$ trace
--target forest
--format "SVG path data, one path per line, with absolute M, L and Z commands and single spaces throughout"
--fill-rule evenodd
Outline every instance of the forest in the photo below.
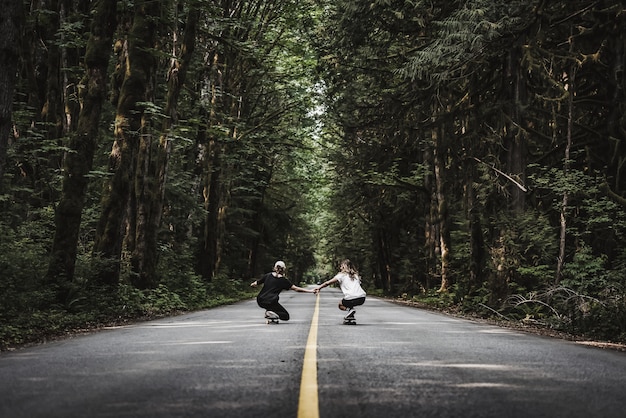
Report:
M 615 0 L 0 0 L 0 267 L 0 349 L 7 348 L 105 324 L 208 307 L 253 296 L 248 285 L 280 259 L 286 261 L 288 276 L 294 283 L 313 283 L 331 277 L 344 257 L 356 262 L 368 293 L 476 316 L 530 325 L 608 341 L 626 342 L 626 6 Z

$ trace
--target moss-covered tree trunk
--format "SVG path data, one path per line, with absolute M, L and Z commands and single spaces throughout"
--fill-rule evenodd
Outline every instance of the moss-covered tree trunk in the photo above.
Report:
M 137 221 L 135 229 L 135 243 L 131 256 L 132 264 L 136 279 L 135 285 L 140 288 L 150 288 L 155 286 L 158 281 L 156 267 L 158 263 L 157 242 L 165 198 L 165 188 L 171 151 L 171 130 L 177 121 L 177 105 L 181 90 L 183 86 L 195 46 L 196 29 L 199 13 L 193 4 L 188 13 L 183 41 L 179 54 L 177 50 L 178 46 L 176 36 L 172 40 L 173 49 L 167 81 L 168 85 L 165 108 L 165 117 L 158 142 L 153 140 L 153 135 L 143 135 L 140 143 L 138 163 L 135 180 L 135 194 Z
M 102 107 L 107 95 L 107 69 L 112 49 L 112 38 L 116 25 L 116 3 L 104 0 L 97 3 L 94 11 L 90 34 L 85 54 L 86 73 L 82 83 L 83 87 L 80 93 L 81 107 L 76 131 L 71 133 L 68 147 L 71 151 L 65 157 L 62 195 L 55 214 L 55 232 L 48 272 L 48 279 L 59 282 L 61 276 L 71 281 L 74 274 L 78 240 L 82 214 L 88 183 L 87 175 L 92 169 L 94 155 L 97 145 L 98 129 L 102 111 Z
M 12 0 L 0 0 L 0 7 L 2 11 L 0 15 L 0 194 L 3 190 L 3 181 L 5 170 L 7 152 L 11 127 L 12 106 L 15 87 L 17 70 L 19 59 L 19 43 L 20 35 L 23 29 L 24 16 L 21 2 Z
M 137 222 L 143 222 L 145 214 L 136 215 L 136 198 L 148 199 L 147 195 L 140 194 L 143 184 L 136 181 L 137 177 L 136 169 L 141 173 L 143 160 L 140 156 L 141 147 L 151 140 L 152 134 L 150 115 L 145 112 L 145 103 L 150 101 L 153 89 L 154 73 L 157 62 L 152 50 L 155 46 L 156 28 L 159 15 L 160 2 L 146 0 L 136 2 L 133 9 L 133 21 L 127 40 L 120 41 L 124 78 L 119 92 L 115 125 L 115 140 L 110 157 L 110 169 L 112 176 L 103 193 L 102 210 L 96 233 L 94 244 L 94 254 L 106 260 L 99 273 L 101 281 L 110 284 L 115 284 L 119 281 L 120 265 L 124 236 L 127 231 L 126 244 L 131 254 L 136 245 L 135 235 Z

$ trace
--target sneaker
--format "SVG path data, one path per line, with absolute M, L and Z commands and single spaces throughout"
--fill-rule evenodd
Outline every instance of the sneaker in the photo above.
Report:
M 343 318 L 347 320 L 351 319 L 354 319 L 356 311 L 355 310 L 351 308 L 348 314 Z
M 265 318 L 270 319 L 279 319 L 279 315 L 272 311 L 266 311 L 265 314 Z

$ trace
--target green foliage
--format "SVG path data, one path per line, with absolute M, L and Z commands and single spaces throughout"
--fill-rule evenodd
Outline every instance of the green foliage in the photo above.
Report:
M 500 3 L 489 0 L 472 0 L 459 7 L 447 7 L 440 5 L 434 12 L 434 20 L 422 23 L 431 30 L 431 40 L 412 53 L 406 65 L 397 71 L 404 77 L 412 79 L 430 79 L 440 83 L 458 79 L 461 74 L 473 71 L 469 66 L 487 62 L 489 54 L 501 52 L 499 43 L 507 36 L 527 24 L 527 20 L 532 12 L 530 5 L 519 1 Z M 431 14 L 415 10 L 413 13 L 427 16 Z
M 125 323 L 141 319 L 148 319 L 193 310 L 208 308 L 250 298 L 255 294 L 249 290 L 249 284 L 234 280 L 222 279 L 209 284 L 192 279 L 185 289 L 171 289 L 163 284 L 154 289 L 140 290 L 124 283 L 115 288 L 111 288 L 89 285 L 73 294 L 73 301 L 80 301 L 69 304 L 69 309 L 50 303 L 54 296 L 33 290 L 20 294 L 20 298 L 7 304 L 5 298 L 0 313 L 0 350 L 27 343 L 39 342 L 63 336 L 67 334 L 101 327 L 107 325 Z M 16 295 L 13 291 L 6 296 Z
M 49 232 L 49 219 L 45 219 L 46 211 L 39 211 L 43 216 L 39 220 L 23 224 L 17 228 L 10 227 L 3 222 L 0 222 L 0 268 L 0 310 L 1 317 L 6 319 L 14 317 L 22 312 L 48 305 L 54 301 L 54 289 L 43 285 L 43 277 L 47 263 L 46 250 L 47 243 L 45 235 Z
M 149 315 L 156 313 L 165 314 L 176 312 L 176 311 L 186 309 L 186 305 L 182 301 L 180 296 L 176 293 L 167 288 L 164 284 L 159 284 L 156 289 L 150 289 L 145 292 L 144 297 L 144 302 L 143 304 L 145 312 Z
M 554 262 L 558 249 L 555 239 L 557 235 L 556 229 L 550 223 L 549 218 L 540 212 L 528 211 L 522 214 L 516 215 L 497 216 L 492 219 L 489 226 L 498 230 L 498 236 L 491 238 L 494 242 L 489 251 L 485 267 L 486 280 L 482 281 L 485 289 L 490 295 L 488 302 L 493 308 L 513 293 L 529 291 L 546 286 L 554 281 Z
M 124 283 L 116 287 L 99 286 L 93 279 L 102 266 L 86 252 L 80 252 L 74 279 L 66 285 L 65 298 L 59 302 L 54 287 L 45 283 L 44 276 L 47 267 L 46 246 L 49 238 L 43 234 L 50 219 L 41 218 L 37 229 L 34 221 L 24 224 L 28 231 L 22 229 L 14 230 L 0 222 L 0 228 L 3 238 L 0 242 L 0 293 L 0 351 L 21 344 L 43 341 L 70 333 L 119 323 L 211 307 L 253 297 L 248 283 L 227 279 L 218 279 L 210 283 L 201 280 L 189 266 L 189 258 L 170 249 L 163 249 L 161 262 L 164 269 L 164 281 L 155 288 L 142 291 Z
M 592 254 L 590 248 L 581 241 L 581 247 L 578 248 L 571 262 L 567 263 L 564 269 L 561 284 L 565 286 L 587 295 L 599 295 L 605 288 L 611 284 L 609 280 L 609 272 L 607 268 L 607 262 L 605 254 L 597 257 Z

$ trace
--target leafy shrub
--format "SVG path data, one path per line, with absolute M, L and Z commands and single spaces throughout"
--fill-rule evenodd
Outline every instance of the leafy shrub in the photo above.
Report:
M 606 256 L 602 255 L 597 257 L 592 254 L 590 248 L 581 242 L 571 262 L 566 264 L 563 270 L 563 278 L 561 282 L 564 286 L 569 287 L 587 295 L 596 296 L 610 284 L 608 280 L 608 270 L 606 264 Z

